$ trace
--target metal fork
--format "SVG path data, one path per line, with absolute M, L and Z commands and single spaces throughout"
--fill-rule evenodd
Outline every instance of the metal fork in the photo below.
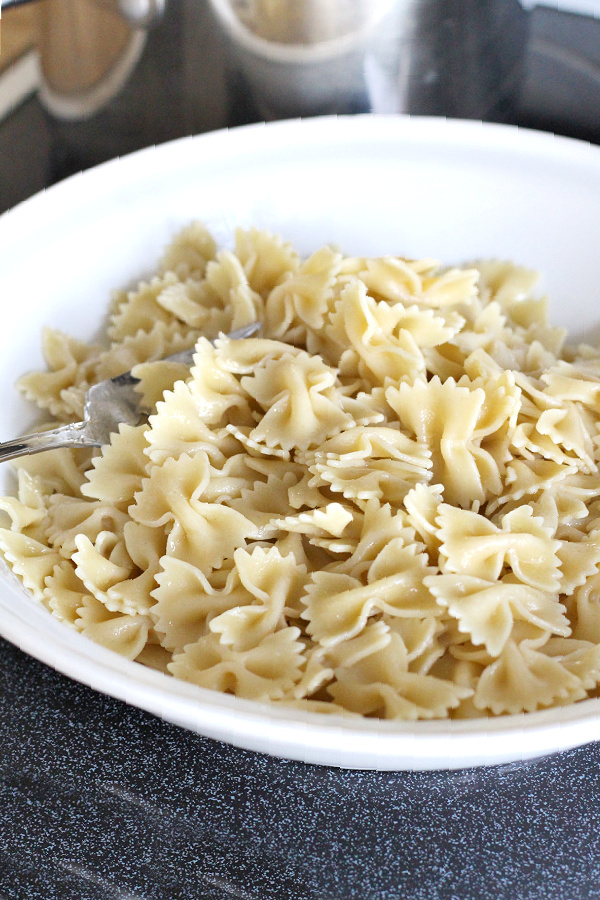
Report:
M 115 377 L 95 384 L 86 393 L 83 421 L 64 425 L 45 432 L 32 433 L 0 444 L 0 462 L 43 451 L 63 447 L 77 448 L 101 446 L 109 442 L 111 433 L 118 431 L 119 424 L 137 425 L 150 411 L 141 406 L 141 398 L 134 388 L 141 382 L 128 371 Z M 231 339 L 239 339 L 249 337 L 259 329 L 261 323 L 255 322 L 226 335 Z M 193 361 L 194 348 L 164 358 L 168 361 L 191 365 Z

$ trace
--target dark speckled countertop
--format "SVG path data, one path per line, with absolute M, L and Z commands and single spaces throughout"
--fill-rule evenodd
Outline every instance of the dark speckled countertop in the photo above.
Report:
M 18 900 L 191 900 L 347 900 L 574 900 L 600 897 L 600 745 L 594 745 L 527 763 L 447 773 L 384 773 L 349 771 L 306 765 L 243 751 L 190 734 L 66 679 L 5 643 L 0 646 L 0 897 Z
M 198 737 L 66 679 L 0 639 L 0 900 L 394 900 L 592 900 L 600 897 L 600 745 L 596 744 L 527 763 L 454 772 L 390 773 L 342 771 L 266 757 Z M 246 98 L 224 73 L 223 54 L 200 0 L 178 0 L 151 36 L 133 80 L 107 110 L 85 123 L 60 123 L 48 116 L 33 97 L 0 125 L 0 209 L 7 208 L 59 178 L 106 158 L 173 137 L 255 119 Z M 600 142 L 600 21 L 540 8 L 533 13 L 527 76 L 520 107 L 510 121 Z

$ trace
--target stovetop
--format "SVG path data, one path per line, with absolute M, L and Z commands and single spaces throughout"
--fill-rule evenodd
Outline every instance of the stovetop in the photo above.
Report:
M 271 900 L 572 900 L 600 898 L 600 743 L 532 762 L 454 772 L 352 772 L 300 764 L 243 751 L 186 732 L 71 681 L 0 640 L 0 900 L 87 900 L 93 898 L 161 900 Z M 33 97 L 0 125 L 0 209 L 7 208 L 66 175 L 119 154 L 179 136 L 252 121 L 257 116 L 247 96 L 227 78 L 222 45 L 211 30 L 205 6 L 197 0 L 184 0 L 151 35 L 135 76 L 105 112 L 84 122 L 58 122 Z M 600 20 L 539 8 L 533 13 L 526 85 L 513 124 L 544 129 L 600 143 Z

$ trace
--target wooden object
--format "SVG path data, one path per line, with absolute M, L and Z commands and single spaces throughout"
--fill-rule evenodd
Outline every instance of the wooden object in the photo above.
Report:
M 37 44 L 39 37 L 40 14 L 42 3 L 38 2 L 6 10 L 2 15 L 1 22 L 0 71 L 4 70 L 24 53 Z

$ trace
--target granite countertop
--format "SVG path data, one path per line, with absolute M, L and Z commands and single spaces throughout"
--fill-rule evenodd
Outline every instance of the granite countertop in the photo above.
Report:
M 306 765 L 243 751 L 187 732 L 73 682 L 0 640 L 0 900 L 227 900 L 587 900 L 600 897 L 600 743 L 531 762 L 453 772 L 356 772 Z M 232 106 L 219 43 L 212 35 L 201 3 L 184 0 L 151 35 L 135 79 L 104 115 L 84 123 L 61 123 L 51 119 L 33 97 L 0 125 L 0 209 L 4 209 L 67 174 L 114 155 L 169 138 L 252 120 L 252 109 L 238 93 Z M 528 78 L 516 123 L 600 142 L 600 21 L 541 9 L 535 11 Z

